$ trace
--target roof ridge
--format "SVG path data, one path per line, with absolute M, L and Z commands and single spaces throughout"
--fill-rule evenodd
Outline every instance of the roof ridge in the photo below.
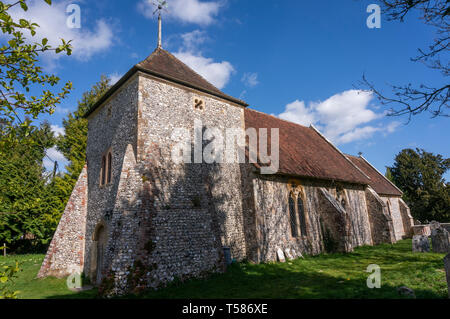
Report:
M 205 81 L 216 89 L 224 94 L 226 94 L 220 89 L 219 89 L 209 81 L 197 72 L 192 68 L 190 67 L 182 61 L 181 60 L 181 59 L 176 58 L 173 54 L 168 51 L 161 48 L 159 49 L 161 50 L 168 54 L 169 57 L 174 60 L 180 62 L 185 66 L 188 68 Z
M 264 112 L 253 109 L 249 107 L 245 108 L 250 111 L 252 111 L 269 116 L 281 121 L 289 123 L 295 125 L 305 128 L 310 128 L 307 126 L 303 125 L 287 120 L 280 118 L 274 115 L 269 114 Z
M 157 47 L 154 51 L 143 60 L 137 63 L 136 65 L 140 65 L 143 62 L 150 60 L 153 56 L 158 50 L 162 50 L 161 49 Z
M 391 181 L 384 175 L 375 167 L 365 158 L 361 155 L 358 157 L 362 159 L 371 167 L 381 176 L 393 186 L 400 192 L 402 193 L 403 196 L 403 191 L 401 190 Z
M 137 64 L 136 67 L 140 68 L 145 72 L 150 71 L 160 76 L 165 77 L 172 81 L 179 82 L 184 85 L 190 86 L 215 96 L 220 97 L 246 107 L 248 104 L 242 100 L 231 96 L 225 93 L 188 65 L 175 56 L 170 52 L 161 48 L 156 48 L 149 56 Z M 166 60 L 170 64 L 175 67 L 176 72 L 168 73 L 158 70 L 154 68 L 161 59 Z

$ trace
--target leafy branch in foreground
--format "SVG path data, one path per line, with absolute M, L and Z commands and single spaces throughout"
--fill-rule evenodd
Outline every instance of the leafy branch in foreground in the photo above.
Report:
M 17 299 L 19 291 L 13 291 L 8 288 L 10 284 L 14 283 L 14 279 L 17 278 L 17 273 L 21 271 L 20 264 L 17 260 L 14 266 L 10 266 L 2 265 L 0 269 L 0 299 Z M 4 249 L 4 247 L 0 247 L 0 251 Z
M 12 7 L 19 6 L 23 11 L 28 11 L 27 0 L 21 0 L 11 4 L 0 1 L 0 28 L 3 36 L 0 46 L 0 154 L 6 143 L 15 143 L 17 126 L 28 129 L 32 127 L 32 121 L 42 114 L 53 114 L 56 105 L 60 103 L 72 89 L 72 82 L 67 82 L 56 94 L 49 89 L 59 84 L 60 78 L 54 75 L 45 73 L 39 63 L 39 55 L 50 51 L 56 54 L 63 52 L 70 56 L 72 50 L 71 41 L 61 40 L 61 44 L 55 48 L 49 45 L 46 37 L 39 42 L 30 42 L 23 33 L 28 32 L 34 38 L 38 24 L 22 19 L 14 19 L 11 14 Z M 51 5 L 51 0 L 44 0 L 47 4 Z M 36 94 L 31 94 L 37 90 L 41 91 Z

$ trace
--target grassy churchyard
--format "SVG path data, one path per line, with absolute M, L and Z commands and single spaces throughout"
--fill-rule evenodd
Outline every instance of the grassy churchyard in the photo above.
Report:
M 227 273 L 213 275 L 205 280 L 192 280 L 182 283 L 173 283 L 166 288 L 139 296 L 127 296 L 131 298 L 245 298 L 339 298 L 409 298 L 398 294 L 397 288 L 403 286 L 413 289 L 417 298 L 448 298 L 443 260 L 444 255 L 432 253 L 411 253 L 411 240 L 405 240 L 393 245 L 386 244 L 374 247 L 360 247 L 350 254 L 334 254 L 317 256 L 280 263 L 273 263 L 256 265 L 247 263 L 235 264 L 230 267 Z M 44 255 L 20 255 L 15 256 L 0 257 L 0 267 L 7 264 L 12 264 L 17 260 L 21 262 L 23 270 L 15 281 L 12 288 L 19 291 L 19 298 L 97 298 L 96 290 L 74 293 L 66 287 L 66 280 L 53 278 L 35 279 Z M 365 271 L 371 263 L 381 266 L 381 289 L 368 289 L 367 278 L 371 274 Z

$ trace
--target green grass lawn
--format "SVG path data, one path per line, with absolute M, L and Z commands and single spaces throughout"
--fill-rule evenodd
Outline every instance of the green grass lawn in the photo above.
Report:
M 191 280 L 184 283 L 174 283 L 163 289 L 146 293 L 138 298 L 297 298 L 399 298 L 396 287 L 406 286 L 414 290 L 417 298 L 448 298 L 443 262 L 444 254 L 424 253 L 411 253 L 411 240 L 406 240 L 393 245 L 382 245 L 374 247 L 360 247 L 350 254 L 335 254 L 315 256 L 283 263 L 274 263 L 257 265 L 245 263 L 232 265 L 227 273 L 213 275 L 203 280 Z M 24 255 L 19 256 L 0 257 L 0 265 L 12 263 L 17 259 L 23 263 L 23 270 L 16 280 L 14 288 L 20 291 L 19 298 L 96 298 L 95 290 L 78 293 L 67 290 L 65 280 L 52 278 L 40 279 L 35 278 L 44 255 Z M 381 289 L 367 289 L 366 281 L 369 274 L 366 270 L 369 264 L 378 264 L 381 268 Z M 138 296 L 128 296 L 134 299 Z

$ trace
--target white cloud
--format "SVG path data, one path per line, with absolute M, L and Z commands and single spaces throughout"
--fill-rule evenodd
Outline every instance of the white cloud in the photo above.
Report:
M 122 77 L 123 75 L 116 72 L 113 73 L 108 76 L 109 80 L 110 78 L 111 85 L 113 85 L 119 81 Z
M 312 109 L 306 107 L 305 102 L 297 100 L 287 105 L 284 112 L 278 116 L 281 118 L 293 122 L 306 126 L 308 126 L 317 122 L 316 115 Z
M 52 125 L 50 126 L 52 131 L 54 132 L 55 136 L 65 135 L 65 131 L 64 127 L 61 127 L 57 125 Z
M 65 108 L 58 105 L 58 106 L 55 107 L 55 113 L 66 115 L 70 113 L 70 109 L 69 108 Z
M 258 74 L 256 73 L 245 73 L 242 78 L 241 80 L 246 86 L 250 87 L 254 87 L 258 85 L 259 83 L 258 78 Z
M 229 62 L 225 61 L 220 62 L 216 62 L 211 58 L 206 58 L 201 55 L 196 55 L 191 52 L 180 52 L 173 54 L 178 58 L 218 88 L 221 89 L 228 83 L 232 73 L 235 71 L 233 67 Z
M 208 36 L 207 36 L 205 31 L 198 30 L 194 30 L 194 31 L 182 34 L 181 36 L 183 43 L 184 50 L 191 52 L 192 51 L 197 50 L 200 45 L 204 43 L 208 40 Z
M 34 37 L 28 36 L 28 40 L 34 42 L 41 42 L 42 38 L 47 38 L 50 45 L 57 46 L 62 43 L 59 39 L 72 40 L 73 52 L 73 56 L 81 60 L 87 60 L 93 55 L 103 51 L 112 46 L 113 42 L 113 34 L 112 27 L 107 24 L 105 20 L 100 19 L 95 22 L 95 30 L 90 30 L 82 24 L 80 28 L 69 28 L 66 23 L 69 16 L 66 12 L 66 6 L 72 2 L 65 0 L 60 2 L 54 3 L 50 6 L 43 1 L 38 1 L 34 0 L 27 3 L 28 7 L 28 11 L 24 11 L 18 6 L 14 7 L 11 14 L 14 19 L 24 18 L 38 24 L 37 32 Z M 58 58 L 64 54 L 46 54 L 47 58 Z M 81 14 L 83 17 L 83 10 Z
M 382 113 L 375 113 L 371 108 L 370 104 L 373 99 L 373 95 L 370 91 L 352 90 L 348 90 L 333 96 L 322 102 L 310 102 L 307 106 L 305 102 L 297 100 L 287 105 L 284 112 L 278 115 L 280 118 L 294 122 L 303 125 L 308 125 L 313 124 L 322 130 L 325 136 L 337 144 L 343 144 L 355 141 L 369 138 L 377 132 L 391 133 L 395 131 L 400 123 L 396 122 L 392 122 L 385 126 L 381 125 L 368 125 L 386 115 Z
M 48 171 L 52 171 L 54 168 L 54 161 L 57 161 L 60 171 L 64 169 L 65 166 L 69 163 L 62 153 L 58 151 L 56 147 L 52 147 L 52 148 L 46 150 L 46 156 L 44 157 L 43 164 L 47 172 Z
M 224 88 L 229 81 L 231 76 L 235 71 L 235 70 L 231 63 L 227 61 L 216 62 L 213 58 L 204 57 L 199 47 L 208 39 L 204 31 L 194 30 L 194 31 L 187 33 L 181 35 L 183 43 L 180 49 L 174 55 L 211 83 L 215 86 L 220 89 Z
M 389 123 L 387 127 L 386 128 L 387 133 L 393 133 L 401 124 L 401 122 L 395 121 L 390 123 Z
M 204 25 L 208 25 L 214 22 L 217 15 L 221 7 L 221 1 L 210 1 L 188 0 L 173 0 L 168 3 L 167 13 L 169 17 L 183 22 Z M 155 10 L 155 6 L 153 4 L 154 0 L 144 0 L 139 3 L 138 8 L 147 18 L 153 18 L 153 14 Z

